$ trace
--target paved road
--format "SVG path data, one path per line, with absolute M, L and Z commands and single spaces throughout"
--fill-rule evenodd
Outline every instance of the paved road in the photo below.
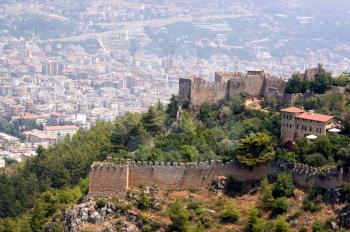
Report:
M 194 20 L 200 20 L 202 21 L 215 19 L 236 18 L 244 17 L 249 16 L 253 16 L 250 14 L 242 14 L 238 15 L 216 15 L 199 17 L 193 18 L 189 16 L 177 17 L 173 17 L 165 19 L 157 19 L 141 21 L 137 21 L 125 22 L 118 24 L 110 24 L 111 27 L 118 27 L 118 29 L 111 30 L 103 32 L 97 33 L 90 33 L 74 36 L 63 38 L 53 39 L 42 41 L 43 43 L 48 42 L 75 42 L 82 41 L 88 39 L 100 39 L 107 38 L 119 33 L 124 33 L 127 29 L 129 32 L 133 31 L 142 30 L 146 26 L 157 27 L 161 27 L 178 22 L 190 22 Z

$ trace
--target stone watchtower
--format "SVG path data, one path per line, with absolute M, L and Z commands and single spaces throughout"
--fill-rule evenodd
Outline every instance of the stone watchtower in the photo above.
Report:
M 192 83 L 192 79 L 179 78 L 179 92 L 178 97 L 180 105 L 182 105 L 189 104 L 191 101 L 191 93 Z

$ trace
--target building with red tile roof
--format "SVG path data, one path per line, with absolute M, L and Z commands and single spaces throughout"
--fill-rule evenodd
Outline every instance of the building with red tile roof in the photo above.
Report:
M 53 144 L 57 142 L 57 136 L 51 134 L 47 132 L 35 129 L 33 130 L 24 132 L 22 133 L 26 136 L 26 140 L 31 143 L 44 143 Z
M 314 121 L 327 122 L 333 119 L 334 117 L 332 116 L 320 114 L 316 114 L 311 112 L 306 112 L 302 113 L 296 116 L 297 119 L 301 119 L 310 120 Z
M 73 125 L 66 125 L 62 126 L 44 126 L 44 131 L 50 134 L 55 135 L 59 137 L 63 138 L 68 135 L 73 136 L 79 129 L 77 126 Z
M 306 112 L 302 109 L 295 107 L 289 107 L 280 111 L 282 119 L 281 122 L 281 134 L 283 141 L 293 141 L 299 138 L 305 137 L 309 135 L 313 135 L 317 136 L 322 135 L 326 135 L 327 131 L 335 126 L 335 121 L 333 116 L 326 115 L 322 114 L 317 114 L 312 111 Z

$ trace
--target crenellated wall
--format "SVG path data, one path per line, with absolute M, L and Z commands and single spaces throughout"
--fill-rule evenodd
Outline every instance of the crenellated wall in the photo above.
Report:
M 121 165 L 109 163 L 105 163 L 95 162 L 91 167 L 89 177 L 89 194 L 95 195 L 110 196 L 117 195 L 124 192 L 128 189 L 128 179 L 129 181 L 128 173 L 129 165 Z
M 157 185 L 161 188 L 182 189 L 187 189 L 191 187 L 202 188 L 208 187 L 215 178 L 219 176 L 231 176 L 240 181 L 248 181 L 260 179 L 268 175 L 269 166 L 263 166 L 257 167 L 251 170 L 244 167 L 233 161 L 224 164 L 220 161 L 212 161 L 210 162 L 190 163 L 186 164 L 180 163 L 150 163 L 134 162 L 124 165 L 118 165 L 110 163 L 94 163 L 91 168 L 90 175 L 90 182 L 89 195 L 98 196 L 109 196 L 124 192 L 128 188 L 132 187 Z
M 305 188 L 309 188 L 315 186 L 317 186 L 328 189 L 333 189 L 337 188 L 341 185 L 343 181 L 347 181 L 348 177 L 343 174 L 343 169 L 331 169 L 317 168 L 309 166 L 304 164 L 296 163 L 290 171 L 293 175 L 295 183 L 300 186 Z
M 310 188 L 314 186 L 318 186 L 329 189 L 339 187 L 343 181 L 349 180 L 349 172 L 344 173 L 342 169 L 328 169 L 316 168 L 301 164 L 292 164 L 278 161 L 252 168 L 247 168 L 234 161 L 231 161 L 224 164 L 220 161 L 213 161 L 209 162 L 191 163 L 186 164 L 180 163 L 158 163 L 132 162 L 124 165 L 109 163 L 103 163 L 97 162 L 92 165 L 90 173 L 89 186 L 89 196 L 112 196 L 124 193 L 128 188 L 157 185 L 161 189 L 188 189 L 192 187 L 199 188 L 205 188 L 210 186 L 211 182 L 219 176 L 232 176 L 235 180 L 247 183 L 260 180 L 265 177 L 270 176 L 276 176 L 282 172 L 288 172 L 292 173 L 296 185 L 303 188 Z
M 206 187 L 218 176 L 232 176 L 238 180 L 244 181 L 259 178 L 267 175 L 266 168 L 264 166 L 251 170 L 242 167 L 233 161 L 224 164 L 220 161 L 212 161 L 208 162 L 181 164 L 176 163 L 172 164 L 168 163 L 166 164 L 162 163 L 150 164 L 135 164 L 131 163 L 129 167 L 130 168 L 129 181 L 130 186 L 139 186 L 140 184 L 147 185 L 151 185 L 155 184 L 164 188 L 172 188 L 185 189 L 191 187 Z
M 276 96 L 278 100 L 282 100 L 282 97 L 284 90 L 285 81 L 279 78 L 270 76 L 261 71 L 251 71 L 244 75 L 241 73 L 215 73 L 215 82 L 208 82 L 200 78 L 194 77 L 190 79 L 185 79 L 181 78 L 179 81 L 179 93 L 178 95 L 180 104 L 190 103 L 192 108 L 195 110 L 204 103 L 213 104 L 222 99 L 226 99 L 231 98 L 242 92 L 246 92 L 249 96 L 254 97 Z
M 192 106 L 199 106 L 203 104 L 204 103 L 213 104 L 217 102 L 222 99 L 226 98 L 227 83 L 215 82 L 208 82 L 198 78 L 197 78 L 192 81 L 192 85 L 190 97 Z

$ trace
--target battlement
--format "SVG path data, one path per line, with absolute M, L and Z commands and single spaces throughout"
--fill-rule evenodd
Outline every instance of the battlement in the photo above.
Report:
M 146 167 L 171 167 L 190 168 L 199 168 L 206 167 L 219 166 L 223 166 L 224 164 L 221 160 L 217 161 L 211 160 L 213 161 L 197 162 L 184 163 L 172 162 L 151 162 L 139 161 L 135 162 L 135 161 L 128 162 L 128 165 L 131 167 L 139 166 Z
M 200 79 L 196 79 L 196 80 L 192 82 L 192 90 L 193 92 L 205 90 L 213 90 L 217 89 L 221 90 L 225 90 L 227 85 L 226 83 L 217 82 L 213 82 L 207 81 Z
M 193 77 L 189 79 L 180 78 L 179 83 L 179 98 L 180 104 L 190 103 L 193 109 L 197 109 L 204 103 L 213 104 L 222 99 L 228 99 L 233 97 L 242 92 L 246 93 L 252 97 L 256 97 L 261 98 L 265 96 L 276 96 L 278 100 L 282 100 L 284 90 L 285 82 L 279 78 L 273 77 L 267 74 L 263 71 L 248 71 L 246 75 L 235 72 L 215 72 L 215 81 L 211 82 L 197 77 Z
M 236 161 L 231 161 L 224 163 L 221 161 L 213 161 L 193 163 L 161 162 L 155 162 L 129 161 L 123 164 L 119 164 L 111 162 L 95 162 L 91 167 L 89 185 L 89 195 L 94 196 L 109 196 L 121 194 L 131 187 L 136 187 L 141 185 L 148 186 L 156 185 L 164 189 L 187 189 L 191 187 L 200 188 L 205 188 L 209 186 L 213 180 L 220 176 L 232 176 L 235 180 L 248 183 L 258 181 L 267 176 L 276 176 L 282 172 L 287 172 L 292 173 L 296 184 L 301 187 L 310 188 L 314 186 L 318 186 L 330 189 L 339 187 L 343 182 L 349 179 L 349 175 L 344 175 L 343 169 L 317 168 L 298 163 L 292 163 L 277 161 L 272 162 L 252 168 L 248 168 Z

